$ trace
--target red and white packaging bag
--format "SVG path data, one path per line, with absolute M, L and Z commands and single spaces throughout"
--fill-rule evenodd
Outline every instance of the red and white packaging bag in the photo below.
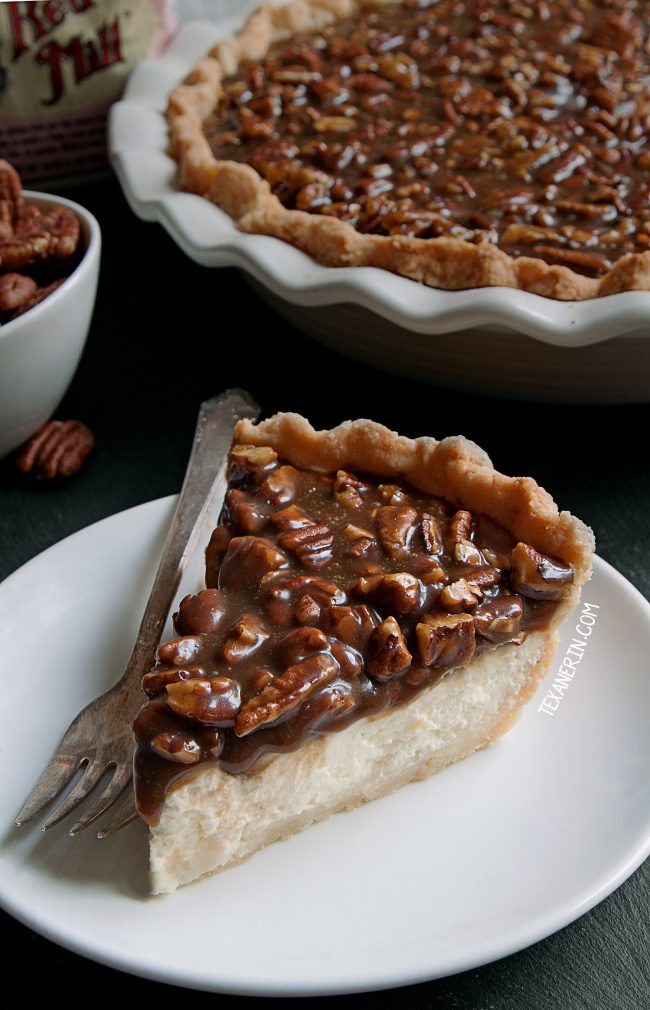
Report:
M 174 0 L 19 0 L 0 3 L 0 156 L 15 165 L 25 182 L 77 177 L 106 167 L 106 114 L 110 104 L 120 97 L 129 71 L 138 60 L 159 54 L 176 29 Z

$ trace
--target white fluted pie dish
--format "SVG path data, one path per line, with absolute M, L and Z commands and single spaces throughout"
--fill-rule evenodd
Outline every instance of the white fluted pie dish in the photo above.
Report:
M 299 250 L 275 238 L 240 233 L 229 216 L 203 198 L 176 189 L 176 165 L 167 153 L 167 132 L 164 114 L 169 93 L 215 42 L 236 32 L 242 17 L 210 21 L 195 21 L 184 26 L 161 59 L 139 63 L 131 76 L 123 100 L 113 107 L 109 123 L 109 146 L 112 162 L 131 207 L 140 217 L 161 223 L 185 253 L 203 266 L 239 266 L 277 311 L 304 332 L 341 352 L 381 368 L 437 384 L 512 396 L 576 402 L 630 402 L 650 400 L 650 292 L 629 292 L 586 301 L 565 302 L 509 288 L 482 288 L 463 291 L 441 291 L 380 269 L 367 267 L 335 268 L 320 266 Z

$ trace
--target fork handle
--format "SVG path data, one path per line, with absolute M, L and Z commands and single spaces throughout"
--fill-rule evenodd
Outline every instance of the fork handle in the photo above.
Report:
M 168 532 L 159 566 L 144 613 L 136 641 L 124 674 L 114 689 L 125 695 L 125 715 L 133 717 L 143 701 L 141 690 L 141 678 L 154 664 L 156 650 L 170 609 L 188 560 L 194 551 L 207 511 L 223 501 L 226 488 L 226 465 L 235 423 L 238 419 L 259 417 L 260 408 L 250 394 L 240 389 L 231 389 L 201 404 L 197 421 L 192 450 L 174 515 Z

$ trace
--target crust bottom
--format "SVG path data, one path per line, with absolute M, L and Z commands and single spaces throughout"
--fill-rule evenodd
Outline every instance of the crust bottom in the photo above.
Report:
M 398 236 L 390 237 L 361 234 L 346 222 L 298 210 L 287 210 L 272 193 L 268 182 L 247 164 L 216 160 L 203 131 L 203 122 L 220 101 L 222 79 L 235 73 L 241 61 L 262 59 L 274 41 L 357 13 L 370 3 L 390 3 L 394 0 L 295 0 L 278 7 L 265 5 L 253 13 L 237 36 L 216 45 L 170 96 L 167 111 L 171 153 L 179 165 L 179 187 L 204 196 L 228 213 L 241 231 L 276 237 L 302 250 L 324 266 L 376 266 L 440 289 L 459 290 L 490 286 L 515 288 L 560 300 L 582 300 L 633 290 L 650 290 L 650 252 L 624 255 L 605 275 L 597 279 L 584 276 L 566 266 L 550 265 L 538 258 L 510 256 L 491 243 L 479 245 L 456 239 L 444 238 L 422 239 Z
M 272 842 L 283 839 L 333 814 L 388 794 L 408 782 L 424 778 L 486 746 L 508 730 L 549 669 L 559 639 L 555 632 L 534 632 L 521 646 L 505 645 L 486 652 L 417 696 L 410 704 L 374 718 L 362 719 L 342 731 L 327 734 L 290 753 L 277 755 L 254 774 L 233 776 L 212 765 L 169 792 L 159 824 L 151 832 L 151 880 L 153 893 L 170 893 L 181 885 L 236 864 Z

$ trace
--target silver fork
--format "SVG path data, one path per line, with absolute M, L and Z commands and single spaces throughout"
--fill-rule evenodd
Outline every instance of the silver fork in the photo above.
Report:
M 167 537 L 159 566 L 130 659 L 121 680 L 109 691 L 86 706 L 71 723 L 49 764 L 41 776 L 16 819 L 19 826 L 32 819 L 57 797 L 83 766 L 82 775 L 68 795 L 56 807 L 43 825 L 43 831 L 59 822 L 89 796 L 107 772 L 112 769 L 112 775 L 105 787 L 69 831 L 71 835 L 77 834 L 113 807 L 110 817 L 97 836 L 106 838 L 136 818 L 131 782 L 133 745 L 131 723 L 144 699 L 140 684 L 143 674 L 153 665 L 156 649 L 183 572 L 195 545 L 208 509 L 222 502 L 226 487 L 226 463 L 235 421 L 241 418 L 259 416 L 259 407 L 247 392 L 235 388 L 203 403 L 199 412 L 192 450 L 178 502 Z

